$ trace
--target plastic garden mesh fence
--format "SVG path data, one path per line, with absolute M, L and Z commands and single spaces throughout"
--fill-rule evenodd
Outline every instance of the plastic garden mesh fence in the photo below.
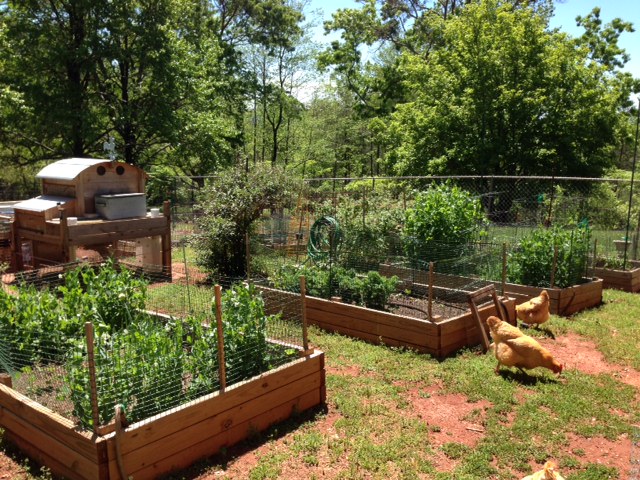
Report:
M 303 349 L 302 304 L 299 296 L 274 294 L 259 285 L 237 279 L 219 279 L 218 286 L 193 281 L 194 276 L 185 276 L 174 282 L 158 281 L 109 259 L 104 263 L 60 265 L 46 272 L 29 271 L 28 282 L 17 280 L 3 285 L 0 321 L 0 367 L 12 376 L 13 386 L 28 397 L 88 428 L 108 424 L 113 420 L 116 405 L 123 404 L 128 422 L 142 420 L 209 393 L 220 390 L 298 358 Z

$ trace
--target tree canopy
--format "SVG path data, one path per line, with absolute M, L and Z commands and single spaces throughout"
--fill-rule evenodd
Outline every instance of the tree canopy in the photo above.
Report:
M 585 32 L 576 39 L 549 26 L 553 0 L 362 0 L 357 8 L 338 9 L 324 30 L 341 36 L 322 51 L 307 34 L 315 21 L 306 4 L 293 0 L 95 0 L 15 0 L 0 2 L 0 159 L 4 165 L 27 166 L 68 156 L 104 156 L 103 143 L 113 135 L 119 158 L 154 173 L 199 176 L 212 175 L 228 165 L 241 165 L 246 172 L 265 162 L 311 176 L 490 174 L 601 176 L 613 165 L 627 165 L 634 107 L 629 100 L 631 92 L 640 90 L 640 81 L 622 70 L 630 55 L 619 46 L 619 38 L 634 29 L 621 18 L 604 25 L 598 8 L 575 19 Z

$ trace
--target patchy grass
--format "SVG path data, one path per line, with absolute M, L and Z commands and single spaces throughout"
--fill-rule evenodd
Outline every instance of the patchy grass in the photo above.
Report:
M 180 283 L 165 283 L 154 285 L 148 288 L 146 305 L 147 309 L 181 317 L 189 315 L 199 315 L 212 316 L 212 300 L 214 296 L 213 288 L 208 286 L 201 286 L 187 285 Z
M 558 317 L 554 317 L 553 324 L 557 332 L 562 333 L 572 331 L 593 340 L 609 362 L 630 366 L 640 371 L 640 330 L 639 326 L 640 312 L 640 295 L 614 290 L 605 289 L 603 297 L 603 305 L 597 308 L 586 311 L 568 319 Z
M 303 421 L 295 419 L 275 427 L 235 450 L 202 463 L 171 477 L 195 480 L 211 480 L 225 472 L 225 478 L 272 479 L 280 478 L 383 479 L 482 480 L 517 480 L 533 472 L 532 466 L 550 459 L 556 460 L 564 477 L 570 480 L 623 479 L 622 473 L 602 459 L 571 444 L 571 438 L 602 439 L 612 442 L 633 437 L 632 425 L 640 424 L 639 391 L 610 375 L 588 375 L 572 368 L 559 377 L 542 368 L 525 373 L 504 369 L 501 375 L 494 375 L 495 358 L 469 349 L 443 361 L 401 349 L 377 346 L 310 328 L 311 344 L 325 352 L 327 369 L 327 410 Z M 574 332 L 593 340 L 609 362 L 640 369 L 640 333 L 637 324 L 640 313 L 640 296 L 606 290 L 604 306 L 566 319 L 555 317 L 546 329 L 529 329 L 527 333 L 541 337 Z M 462 419 L 482 428 L 471 447 L 464 438 L 448 437 L 442 425 L 427 422 L 415 413 L 415 401 L 439 401 L 443 394 L 462 395 L 471 402 L 481 402 L 482 408 L 471 407 Z M 160 293 L 175 303 L 181 295 L 168 287 Z M 243 467 L 243 453 L 255 452 L 255 461 Z M 442 457 L 451 463 L 446 469 L 441 468 Z

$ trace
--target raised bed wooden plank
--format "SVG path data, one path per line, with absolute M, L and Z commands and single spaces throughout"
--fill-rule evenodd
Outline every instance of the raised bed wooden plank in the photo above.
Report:
M 433 335 L 437 335 L 437 327 L 430 322 L 409 317 L 371 309 L 363 307 L 311 297 L 307 297 L 307 309 L 313 309 L 320 310 L 341 315 L 347 315 L 356 318 L 363 318 L 394 327 L 405 329 L 409 329 L 421 334 L 423 330 Z
M 3 407 L 0 411 L 0 422 L 6 431 L 10 431 L 13 435 L 13 439 L 20 438 L 32 445 L 28 452 L 33 458 L 44 457 L 49 457 L 67 466 L 76 474 L 78 478 L 91 479 L 99 477 L 99 470 L 97 452 L 93 459 L 89 459 L 83 455 L 56 439 L 56 437 L 34 426 L 29 420 L 18 416 Z
M 290 417 L 292 413 L 309 409 L 323 402 L 318 397 L 318 391 L 305 393 L 298 398 L 272 409 L 269 413 L 234 426 L 211 438 L 206 439 L 161 460 L 136 471 L 127 473 L 137 480 L 150 480 L 167 473 L 187 467 L 199 459 L 209 456 L 218 451 L 223 447 L 235 444 L 245 439 L 254 432 L 264 430 L 272 425 L 285 420 Z
M 213 416 L 280 389 L 299 380 L 309 377 L 318 378 L 323 377 L 324 365 L 324 357 L 322 352 L 315 352 L 311 355 L 261 375 L 244 383 L 230 386 L 223 394 L 216 392 L 167 412 L 130 426 L 124 432 L 122 445 L 124 454 L 140 448 L 150 443 L 180 432 L 192 426 L 208 420 Z M 113 451 L 108 455 L 112 457 Z
M 599 305 L 602 299 L 602 279 L 593 279 L 592 281 L 582 284 L 562 289 L 537 287 L 528 286 L 513 284 L 506 284 L 506 291 L 509 296 L 516 298 L 516 303 L 520 304 L 540 294 L 540 292 L 545 288 L 549 294 L 550 300 L 550 311 L 552 314 L 565 315 L 570 315 L 584 309 Z M 494 283 L 499 287 L 500 283 Z
M 382 336 L 401 341 L 411 342 L 416 344 L 429 345 L 433 343 L 433 339 L 437 339 L 437 326 L 433 325 L 428 325 L 432 328 L 419 328 L 424 326 L 426 322 L 420 322 L 413 328 L 406 328 L 401 325 L 395 326 L 377 322 L 367 318 L 359 318 L 349 315 L 350 311 L 345 308 L 345 314 L 332 313 L 327 311 L 308 308 L 307 313 L 307 319 L 309 323 L 317 325 L 322 328 L 327 327 L 342 327 L 356 332 L 360 332 L 376 336 Z
M 322 328 L 328 331 L 338 333 L 342 335 L 367 341 L 371 343 L 388 345 L 389 346 L 410 348 L 425 352 L 433 352 L 437 351 L 438 345 L 438 337 L 426 337 L 419 338 L 416 336 L 400 340 L 396 336 L 394 331 L 394 336 L 386 336 L 381 333 L 378 334 L 360 330 L 355 330 L 342 324 L 323 323 Z
M 597 267 L 593 269 L 593 276 L 603 279 L 603 288 L 610 288 L 617 289 L 629 292 L 635 292 L 640 291 L 640 268 L 634 268 L 630 270 L 620 270 Z
M 325 324 L 322 328 L 327 331 L 337 333 L 349 337 L 363 340 L 373 344 L 383 344 L 389 346 L 410 348 L 418 351 L 422 353 L 428 353 L 434 355 L 438 354 L 435 342 L 433 349 L 424 345 L 417 344 L 404 341 L 399 341 L 395 339 L 372 334 L 347 328 L 339 325 Z
M 251 401 L 234 407 L 223 412 L 213 412 L 209 419 L 181 430 L 168 437 L 164 437 L 154 442 L 149 442 L 139 449 L 122 453 L 126 472 L 133 472 L 141 470 L 155 463 L 159 462 L 207 438 L 212 439 L 239 424 L 251 421 L 257 422 L 263 415 L 270 417 L 272 410 L 276 410 L 282 405 L 288 405 L 289 411 L 297 404 L 301 396 L 310 393 L 316 398 L 320 399 L 319 378 L 309 377 L 298 381 L 274 392 L 258 397 Z M 110 459 L 115 460 L 114 440 L 112 436 L 109 440 Z M 122 450 L 128 450 L 125 436 L 122 441 Z M 111 468 L 116 466 L 115 462 L 110 462 Z
M 97 437 L 91 433 L 77 429 L 74 423 L 22 394 L 0 383 L 0 410 L 10 412 L 21 418 L 29 418 L 29 423 L 52 436 L 65 445 L 89 459 L 96 459 L 99 453 L 96 447 Z
M 85 480 L 89 479 L 102 480 L 110 480 L 108 476 L 108 471 L 106 467 L 99 470 L 96 476 L 92 477 L 83 477 L 70 466 L 64 463 L 64 459 L 55 458 L 35 446 L 31 443 L 24 439 L 15 435 L 11 431 L 7 430 L 3 434 L 7 441 L 13 444 L 26 455 L 42 465 L 46 465 L 53 473 L 69 480 Z

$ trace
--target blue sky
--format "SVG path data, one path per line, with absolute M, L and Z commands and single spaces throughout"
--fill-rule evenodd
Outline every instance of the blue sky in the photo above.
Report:
M 600 16 L 604 23 L 609 23 L 614 17 L 619 17 L 634 24 L 635 32 L 622 34 L 619 44 L 630 54 L 631 58 L 625 69 L 633 74 L 635 78 L 640 78 L 640 0 L 562 0 L 562 2 L 555 1 L 555 14 L 551 22 L 552 27 L 557 27 L 575 37 L 582 33 L 582 29 L 578 28 L 575 23 L 575 17 L 579 15 L 586 16 L 595 6 L 600 6 L 601 10 Z M 340 8 L 358 7 L 354 0 L 311 0 L 309 10 L 322 9 L 325 19 L 331 19 L 331 13 Z M 317 29 L 316 41 L 322 41 L 323 29 L 320 25 Z

